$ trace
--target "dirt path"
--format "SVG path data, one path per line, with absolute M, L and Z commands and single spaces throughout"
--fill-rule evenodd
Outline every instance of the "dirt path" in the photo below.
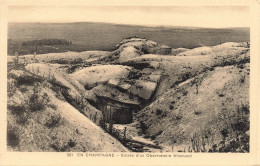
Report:
M 137 127 L 137 122 L 134 122 L 130 124 L 114 124 L 113 127 L 123 133 L 126 127 L 126 137 L 125 146 L 130 150 L 136 152 L 160 152 L 161 148 L 161 147 L 155 144 L 151 139 L 143 137 L 145 136 L 140 134 L 139 135 L 139 130 Z
M 183 152 L 188 150 L 187 148 L 185 149 L 184 147 L 176 145 L 174 147 L 172 146 L 161 144 L 156 143 L 156 141 L 152 140 L 151 139 L 146 137 L 145 135 L 141 134 L 140 128 L 136 119 L 134 119 L 133 123 L 127 124 L 115 124 L 114 123 L 113 128 L 121 132 L 122 133 L 124 133 L 126 127 L 126 139 L 125 143 L 123 143 L 125 147 L 127 147 L 130 151 L 135 152 L 150 152 L 154 153 L 167 152 Z

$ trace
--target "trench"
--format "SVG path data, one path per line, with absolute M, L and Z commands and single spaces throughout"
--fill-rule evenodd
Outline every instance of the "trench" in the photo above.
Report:
M 155 101 L 159 91 L 161 90 L 164 84 L 163 85 L 164 81 L 169 77 L 166 75 L 162 75 L 159 80 L 156 87 L 154 92 L 153 93 L 151 97 L 147 103 L 147 105 L 151 104 L 154 100 Z
M 150 138 L 146 137 L 142 130 L 140 123 L 136 117 L 136 113 L 140 110 L 146 106 L 150 104 L 156 99 L 158 90 L 161 88 L 161 84 L 168 76 L 163 76 L 158 82 L 155 90 L 151 96 L 148 100 L 141 99 L 140 105 L 128 104 L 106 97 L 100 97 L 102 96 L 97 97 L 97 101 L 88 100 L 91 105 L 95 107 L 102 112 L 104 121 L 106 125 L 106 129 L 102 128 L 118 140 L 127 148 L 131 151 L 136 152 L 161 152 L 163 148 L 157 144 Z M 112 122 L 112 131 L 110 131 L 109 126 Z M 126 134 L 124 137 L 124 131 Z
M 163 148 L 157 144 L 152 140 L 144 135 L 140 123 L 136 117 L 136 113 L 143 108 L 148 105 L 152 103 L 157 97 L 159 92 L 163 87 L 164 82 L 169 77 L 166 75 L 161 75 L 161 78 L 157 82 L 157 84 L 149 99 L 144 99 L 135 94 L 123 90 L 116 87 L 121 93 L 128 93 L 131 100 L 131 96 L 137 98 L 140 104 L 138 105 L 127 103 L 121 102 L 110 97 L 96 96 L 95 100 L 85 98 L 88 102 L 88 103 L 94 107 L 102 113 L 102 121 L 103 125 L 99 124 L 103 129 L 122 143 L 126 147 L 131 151 L 136 152 L 160 152 Z M 120 64 L 123 65 L 130 66 L 139 71 L 145 68 L 149 68 L 154 69 L 148 62 L 144 62 L 140 63 L 134 63 Z M 112 124 L 112 129 L 109 128 L 110 124 Z M 137 78 L 131 78 L 134 79 L 139 79 Z
M 123 104 L 115 101 L 111 101 L 109 98 L 102 98 L 102 97 L 98 99 L 97 103 L 94 104 L 92 100 L 92 102 L 97 108 L 99 110 L 102 112 L 104 123 L 101 127 L 112 136 L 118 140 L 127 148 L 131 151 L 134 152 L 160 152 L 162 148 L 162 147 L 153 142 L 151 139 L 146 137 L 141 131 L 140 124 L 138 120 L 136 119 L 135 112 L 140 110 L 143 107 L 139 107 L 134 105 L 116 105 L 119 104 Z

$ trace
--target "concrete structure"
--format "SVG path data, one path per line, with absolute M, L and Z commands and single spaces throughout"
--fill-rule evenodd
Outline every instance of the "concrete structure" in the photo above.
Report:
M 132 114 L 135 110 L 139 109 L 137 105 L 130 103 L 126 103 L 112 99 L 107 97 L 101 96 L 97 96 L 98 100 L 98 109 L 101 110 L 104 116 L 104 118 L 105 122 L 109 123 L 112 119 L 113 123 L 120 124 L 127 124 L 132 122 L 133 118 Z

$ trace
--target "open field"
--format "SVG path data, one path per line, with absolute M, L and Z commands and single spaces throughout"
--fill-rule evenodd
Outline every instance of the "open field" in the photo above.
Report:
M 73 44 L 69 47 L 61 46 L 54 48 L 39 48 L 39 53 L 61 52 L 70 51 L 78 51 L 99 50 L 108 51 L 115 50 L 117 44 L 125 38 L 133 36 L 144 37 L 161 44 L 165 44 L 173 48 L 193 48 L 203 46 L 212 46 L 227 42 L 248 42 L 250 39 L 249 28 L 227 28 L 217 29 L 209 28 L 175 27 L 151 27 L 127 25 L 123 25 L 103 23 L 93 23 L 84 22 L 80 23 L 9 23 L 8 40 L 9 38 L 8 53 L 9 55 L 13 55 L 15 51 L 19 51 L 23 49 L 22 54 L 31 54 L 33 47 L 28 47 L 24 48 L 20 46 L 22 42 L 26 41 L 44 39 L 63 39 L 72 41 Z

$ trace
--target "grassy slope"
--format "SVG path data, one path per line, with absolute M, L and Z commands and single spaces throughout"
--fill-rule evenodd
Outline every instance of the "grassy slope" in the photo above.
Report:
M 155 101 L 149 106 L 140 111 L 139 114 L 140 120 L 147 124 L 148 128 L 149 128 L 147 132 L 152 136 L 159 134 L 158 141 L 169 143 L 175 138 L 178 144 L 189 140 L 195 132 L 197 133 L 206 132 L 215 129 L 219 132 L 224 128 L 226 121 L 221 121 L 219 115 L 223 112 L 231 115 L 236 113 L 237 106 L 243 106 L 240 104 L 244 104 L 248 105 L 249 101 L 249 64 L 246 64 L 246 68 L 242 69 L 235 66 L 222 67 L 218 67 L 211 71 L 206 72 L 196 77 L 194 82 L 192 81 L 189 83 L 178 88 L 178 90 L 173 89 L 164 94 Z M 197 89 L 196 84 L 201 80 L 198 87 L 198 94 L 196 93 Z M 215 133 L 217 137 L 221 137 L 220 133 Z
M 54 90 L 53 84 L 43 80 L 42 78 L 32 74 L 23 69 L 24 70 L 11 70 L 9 75 L 8 84 L 9 88 L 8 89 L 9 96 L 8 101 L 8 134 L 7 132 L 8 146 L 9 150 L 13 151 L 106 151 L 129 151 L 116 140 L 97 126 L 67 102 L 57 89 Z
M 182 150 L 192 146 L 190 140 L 195 134 L 210 137 L 214 140 L 212 144 L 218 144 L 223 138 L 221 132 L 224 128 L 228 128 L 230 139 L 236 137 L 233 130 L 230 126 L 237 117 L 237 110 L 245 106 L 249 107 L 249 63 L 245 63 L 249 61 L 249 51 L 244 51 L 234 48 L 222 48 L 220 52 L 207 56 L 165 57 L 166 61 L 162 61 L 164 72 L 168 75 L 163 81 L 157 93 L 158 98 L 152 103 L 140 111 L 137 116 L 147 127 L 146 134 L 155 139 L 161 143 L 165 143 L 172 146 L 176 140 L 177 145 L 181 146 Z M 235 66 L 233 65 L 241 62 L 241 64 Z M 225 116 L 224 121 L 220 116 Z M 198 86 L 198 93 L 196 92 Z

